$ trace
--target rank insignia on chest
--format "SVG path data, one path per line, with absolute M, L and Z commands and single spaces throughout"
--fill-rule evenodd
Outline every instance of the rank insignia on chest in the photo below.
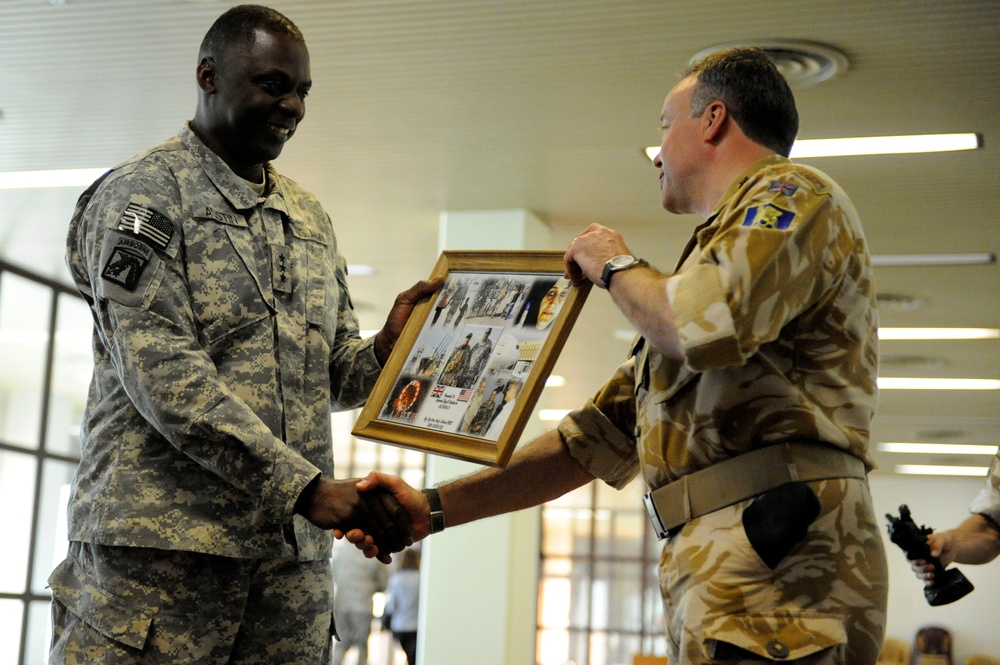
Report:
M 756 206 L 747 209 L 742 226 L 781 230 L 787 229 L 791 224 L 795 217 L 795 213 L 770 203 Z
M 291 293 L 292 286 L 291 279 L 291 266 L 290 253 L 287 246 L 278 244 L 271 244 L 271 251 L 272 284 L 274 290 L 280 293 Z
M 174 227 L 172 223 L 159 213 L 147 207 L 131 201 L 127 207 L 117 226 L 118 230 L 129 232 L 145 238 L 160 250 L 166 249 L 174 233 Z

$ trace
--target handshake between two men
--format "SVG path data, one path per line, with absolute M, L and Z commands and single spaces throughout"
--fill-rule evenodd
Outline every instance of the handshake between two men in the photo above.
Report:
M 384 563 L 391 563 L 391 554 L 401 551 L 415 542 L 412 515 L 396 498 L 390 491 L 379 487 L 359 493 L 358 484 L 366 481 L 357 478 L 338 480 L 318 477 L 301 493 L 294 510 L 320 528 L 331 530 L 338 539 L 345 536 L 370 558 L 376 556 Z

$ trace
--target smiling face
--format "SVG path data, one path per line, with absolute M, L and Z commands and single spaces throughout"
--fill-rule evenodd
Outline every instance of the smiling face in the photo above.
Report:
M 305 98 L 311 86 L 309 55 L 304 42 L 289 35 L 257 29 L 252 45 L 230 48 L 212 58 L 204 58 L 198 69 L 198 81 L 203 93 L 194 124 L 199 136 L 242 178 L 259 182 L 262 178 L 263 164 L 278 157 L 305 115 Z

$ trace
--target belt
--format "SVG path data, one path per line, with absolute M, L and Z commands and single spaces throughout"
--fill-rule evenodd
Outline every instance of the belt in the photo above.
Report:
M 867 473 L 863 460 L 841 450 L 825 444 L 796 442 L 783 442 L 744 453 L 688 475 L 648 493 L 642 497 L 658 539 L 666 538 L 671 530 L 701 516 L 763 493 L 788 482 L 801 481 L 805 482 L 835 478 L 866 478 Z

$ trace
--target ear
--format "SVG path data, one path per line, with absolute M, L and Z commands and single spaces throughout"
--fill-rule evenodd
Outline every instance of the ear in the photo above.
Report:
M 728 110 L 724 102 L 717 100 L 713 100 L 706 108 L 702 116 L 703 130 L 703 134 L 706 141 L 713 142 L 721 138 L 723 129 L 728 118 Z
M 216 65 L 214 59 L 210 57 L 205 57 L 199 63 L 196 70 L 196 80 L 200 89 L 207 94 L 213 94 L 216 89 L 216 80 L 217 74 Z

